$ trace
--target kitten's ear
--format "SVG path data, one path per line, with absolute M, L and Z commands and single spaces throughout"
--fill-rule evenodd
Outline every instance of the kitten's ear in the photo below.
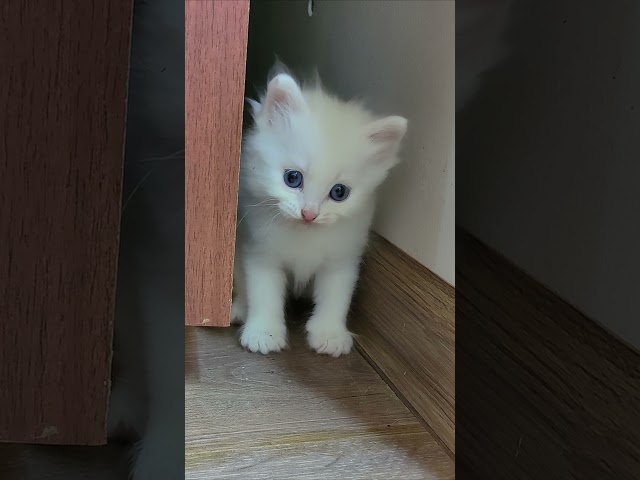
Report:
M 367 133 L 369 140 L 374 148 L 375 156 L 384 162 L 394 160 L 400 146 L 400 144 L 406 133 L 408 125 L 407 119 L 399 116 L 390 116 L 375 121 L 369 124 L 367 128 Z
M 251 114 L 254 118 L 260 114 L 262 107 L 260 103 L 252 98 L 246 97 L 245 99 L 250 108 L 251 112 L 250 111 Z
M 289 75 L 285 73 L 279 73 L 268 83 L 266 95 L 261 108 L 261 114 L 271 123 L 278 119 L 286 118 L 287 114 L 292 113 L 299 112 L 306 108 L 306 104 L 303 97 L 301 90 L 297 82 Z
M 322 82 L 319 71 L 317 67 L 315 67 L 312 75 L 310 84 L 316 89 L 319 90 L 324 90 Z

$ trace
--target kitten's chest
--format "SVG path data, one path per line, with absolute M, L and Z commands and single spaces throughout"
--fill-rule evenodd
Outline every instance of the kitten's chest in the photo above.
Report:
M 289 231 L 283 230 L 276 233 L 270 241 L 273 250 L 278 252 L 278 256 L 283 264 L 291 270 L 312 268 L 317 268 L 324 263 L 332 261 L 344 254 L 344 248 L 337 242 L 336 235 L 331 232 L 315 232 L 313 228 L 309 228 L 308 231 L 301 230 L 295 231 Z
M 358 246 L 354 237 L 354 233 L 348 230 L 337 228 L 318 228 L 312 227 L 308 228 L 277 229 L 268 240 L 270 253 L 279 259 L 281 264 L 295 276 L 304 279 L 305 277 L 309 278 L 323 266 L 338 262 L 343 262 L 350 257 L 358 256 Z

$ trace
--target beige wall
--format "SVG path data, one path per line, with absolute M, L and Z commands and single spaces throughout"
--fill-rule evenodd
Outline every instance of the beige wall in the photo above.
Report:
M 544 2 L 531 9 L 531 3 L 516 1 L 512 12 L 509 39 L 510 58 L 488 75 L 475 102 L 457 118 L 458 191 L 457 220 L 463 226 L 582 311 L 640 349 L 640 317 L 637 299 L 640 289 L 638 250 L 640 243 L 640 75 L 640 3 L 636 1 L 608 2 L 576 8 L 571 1 Z
M 295 70 L 308 70 L 317 66 L 324 83 L 343 97 L 364 97 L 372 108 L 382 113 L 399 114 L 409 118 L 410 126 L 403 153 L 404 162 L 394 171 L 381 192 L 374 229 L 450 283 L 454 284 L 455 238 L 454 232 L 455 210 L 454 112 L 455 80 L 454 1 L 337 1 L 317 0 L 314 15 L 308 18 L 306 1 L 256 2 L 252 5 L 252 32 L 250 50 L 251 65 L 247 75 L 258 84 L 276 54 Z

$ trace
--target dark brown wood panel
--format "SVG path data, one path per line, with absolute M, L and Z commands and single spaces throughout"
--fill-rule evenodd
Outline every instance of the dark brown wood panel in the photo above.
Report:
M 457 378 L 456 413 L 457 475 L 462 478 L 501 480 L 524 479 L 632 480 L 640 477 L 640 354 L 628 346 L 460 228 L 456 236 L 456 332 Z
M 390 384 L 411 410 L 424 420 L 451 455 L 455 450 L 455 347 L 454 288 L 380 235 L 372 234 L 368 251 L 364 260 L 350 319 L 350 327 L 358 335 L 356 342 L 359 349 Z
M 249 0 L 224 1 L 216 0 L 185 0 L 185 268 L 185 321 L 186 325 L 228 326 L 231 302 L 238 184 L 249 12 Z
M 60 444 L 103 444 L 106 440 L 106 419 L 109 389 L 121 191 L 132 0 L 25 0 L 3 2 L 0 8 L 0 257 L 0 441 Z

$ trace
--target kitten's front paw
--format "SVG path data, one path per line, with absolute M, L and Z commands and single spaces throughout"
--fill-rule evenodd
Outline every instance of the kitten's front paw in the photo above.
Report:
M 263 322 L 249 322 L 243 327 L 240 339 L 241 345 L 252 352 L 259 352 L 266 355 L 270 352 L 277 352 L 285 349 L 287 345 L 286 328 L 285 324 L 279 325 L 271 325 L 265 326 Z
M 328 326 L 320 324 L 314 324 L 312 323 L 307 325 L 308 339 L 309 344 L 317 353 L 329 355 L 336 357 L 344 354 L 348 354 L 352 348 L 353 342 L 352 334 L 344 327 L 340 326 Z
M 244 323 L 246 311 L 244 303 L 239 300 L 233 300 L 231 308 L 230 319 L 230 324 L 240 324 Z

